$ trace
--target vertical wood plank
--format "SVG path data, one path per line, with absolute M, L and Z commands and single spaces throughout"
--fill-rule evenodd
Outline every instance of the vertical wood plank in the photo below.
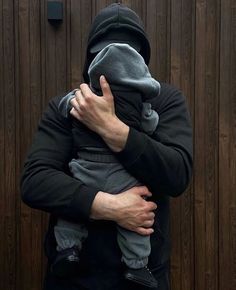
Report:
M 29 21 L 29 5 L 28 0 L 20 0 L 19 3 L 19 68 L 19 88 L 20 110 L 22 112 L 20 121 L 21 125 L 21 132 L 20 147 L 22 159 L 30 145 L 31 141 L 31 123 L 30 112 L 31 108 L 30 103 L 30 46 L 29 34 L 30 32 Z M 20 285 L 24 285 L 27 290 L 31 285 L 32 269 L 31 260 L 32 248 L 31 241 L 32 237 L 31 226 L 31 209 L 22 203 L 20 209 L 20 246 L 19 263 L 20 281 Z M 27 249 L 27 254 L 25 250 L 25 249 Z
M 181 233 L 181 222 L 180 218 L 181 214 L 181 203 L 180 199 L 171 202 L 171 238 L 178 237 L 172 245 L 171 268 L 171 286 L 176 290 L 181 290 L 182 288 L 181 269 L 182 271 L 181 264 L 182 259 L 181 250 L 181 242 L 182 238 Z M 182 11 L 181 1 L 171 1 L 171 40 L 170 53 L 171 51 L 170 59 L 171 77 L 170 79 L 173 84 L 180 86 L 181 82 L 181 28 L 181 21 L 178 20 L 181 18 L 181 9 Z
M 41 48 L 40 53 L 40 60 L 41 82 L 41 112 L 43 111 L 47 104 L 46 95 L 46 33 L 47 17 L 46 4 L 48 4 L 44 1 L 40 1 L 40 37 L 40 44 Z M 41 213 L 42 218 L 41 221 L 41 230 L 43 241 L 48 227 L 49 215 L 45 213 Z M 40 258 L 42 262 L 41 265 L 42 281 L 44 277 L 44 276 L 46 272 L 47 262 L 47 260 L 45 256 L 44 250 L 42 247 Z
M 15 0 L 14 3 L 14 40 L 15 62 L 14 70 L 15 74 L 15 97 L 14 95 L 15 103 L 16 127 L 15 126 L 16 145 L 15 143 L 16 149 L 15 147 L 16 156 L 15 165 L 16 177 L 15 175 L 16 181 L 16 194 L 15 192 L 16 206 L 15 210 L 16 218 L 15 222 L 16 228 L 16 246 L 15 244 L 16 252 L 16 276 L 15 285 L 20 288 L 20 272 L 19 268 L 20 262 L 19 264 L 20 250 L 20 220 L 20 212 L 21 204 L 20 187 L 19 189 L 20 184 L 21 168 L 22 170 L 21 163 L 21 156 L 20 152 L 21 147 L 20 140 L 21 133 L 20 128 L 20 123 L 19 121 L 21 117 L 22 112 L 20 112 L 19 88 L 19 45 L 18 41 L 19 23 L 19 0 Z
M 41 114 L 41 78 L 40 61 L 41 63 L 40 54 L 41 47 L 40 36 L 40 0 L 31 0 L 29 3 L 29 24 L 30 28 L 29 32 L 30 58 L 30 95 L 29 95 L 31 110 L 30 109 L 31 131 L 31 137 L 35 133 Z M 41 266 L 42 262 L 41 257 L 43 238 L 41 231 L 41 218 L 42 214 L 38 211 L 32 210 L 31 215 L 31 230 L 32 234 L 31 243 L 31 247 L 32 251 L 31 256 L 31 264 L 32 270 L 31 284 L 28 289 L 33 289 L 37 290 L 42 288 L 42 275 Z
M 219 224 L 220 238 L 219 242 L 220 246 L 219 253 L 219 290 L 226 289 L 226 284 L 228 290 L 236 289 L 236 177 L 236 90 L 236 82 L 235 78 L 236 70 L 236 5 L 235 1 L 226 0 L 221 2 L 221 30 L 220 53 L 220 90 L 219 123 L 220 127 L 219 132 L 219 215 Z
M 79 84 L 83 81 L 82 76 L 85 56 L 87 44 L 87 39 L 89 30 L 91 23 L 91 16 L 92 12 L 91 1 L 87 1 L 85 0 L 81 1 L 71 0 L 71 36 L 70 40 L 71 46 L 71 58 L 70 62 L 72 79 L 71 84 L 71 88 L 75 88 L 79 86 Z
M 0 91 L 0 152 L 1 156 L 0 169 L 0 218 L 0 234 L 5 235 L 4 219 L 5 211 L 5 206 L 4 202 L 5 194 L 5 144 L 4 139 L 5 133 L 5 129 L 4 106 L 4 91 L 2 88 Z M 3 88 L 4 80 L 3 78 L 4 74 L 4 66 L 3 68 L 4 60 L 4 56 L 3 47 L 4 39 L 3 34 L 4 36 L 3 17 L 3 0 L 0 0 L 0 8 L 1 6 L 0 13 L 0 61 L 1 65 L 0 66 L 0 87 Z M 4 274 L 3 279 L 0 279 L 0 289 L 4 289 L 6 285 L 5 266 L 4 268 L 5 258 L 5 251 L 6 253 L 5 247 L 6 247 L 4 239 L 0 239 L 0 254 L 2 258 L 0 264 L 0 272 Z
M 182 12 L 180 17 L 181 25 L 181 80 L 180 87 L 186 97 L 187 104 L 190 111 L 192 123 L 194 127 L 193 118 L 194 120 L 194 104 L 195 100 L 194 87 L 194 73 L 195 41 L 195 1 L 182 0 Z M 181 242 L 182 270 L 181 275 L 182 285 L 182 289 L 194 289 L 194 257 L 193 253 L 194 247 L 193 232 L 194 234 L 193 223 L 193 184 L 192 183 L 180 199 L 181 205 Z M 175 22 L 171 22 L 174 26 Z M 179 282 L 175 281 L 175 285 Z
M 58 95 L 64 94 L 66 92 L 68 75 L 67 66 L 67 60 L 66 56 L 67 56 L 68 43 L 68 39 L 66 34 L 67 30 L 66 28 L 67 24 L 66 2 L 66 1 L 67 0 L 63 0 L 62 2 L 64 7 L 63 12 L 63 16 L 64 20 L 62 24 L 57 32 L 55 36 L 56 41 L 55 46 L 55 53 L 56 65 L 55 69 L 56 75 L 56 90 L 55 94 Z
M 188 105 L 193 117 L 194 106 L 194 56 L 195 50 L 194 45 L 195 25 L 195 20 L 193 16 L 195 11 L 194 2 L 185 0 L 180 1 L 176 0 L 171 0 L 170 23 L 170 79 L 171 83 L 180 88 L 187 99 Z M 172 244 L 171 269 L 171 284 L 173 289 L 178 290 L 182 290 L 193 289 L 194 285 L 194 278 L 193 271 L 194 267 L 193 244 L 193 208 L 192 204 L 193 198 L 193 188 L 189 188 L 180 198 L 171 201 L 171 230 L 173 243 Z
M 41 73 L 41 107 L 42 111 L 46 106 L 47 105 L 46 90 L 46 83 L 47 85 L 46 76 L 46 65 L 47 45 L 47 41 L 46 37 L 47 37 L 46 33 L 47 21 L 47 2 L 45 1 L 40 1 L 40 31 L 41 51 L 40 50 L 41 59 L 40 67 Z
M 175 84 L 180 87 L 186 97 L 187 104 L 191 114 L 191 118 L 193 121 L 194 103 L 195 99 L 194 90 L 194 67 L 195 45 L 195 1 L 181 0 L 181 14 L 179 15 L 181 24 L 181 80 L 180 84 L 176 83 Z M 181 279 L 182 289 L 194 289 L 194 258 L 193 251 L 194 247 L 193 234 L 193 187 L 191 183 L 190 186 L 186 192 L 182 196 L 179 200 L 181 204 L 180 226 L 181 230 L 181 254 L 182 258 L 181 263 Z M 171 21 L 172 27 L 175 25 L 175 21 Z M 178 281 L 175 281 L 175 285 L 178 285 Z M 172 218 L 175 219 L 175 218 L 172 214 Z
M 68 47 L 66 32 L 67 31 L 66 26 L 67 21 L 66 20 L 67 15 L 65 10 L 66 4 L 65 6 L 66 0 L 60 0 L 63 4 L 63 22 L 57 25 L 53 24 L 47 20 L 47 17 L 44 18 L 45 24 L 45 34 L 46 45 L 45 68 L 45 87 L 46 91 L 45 102 L 46 103 L 54 96 L 58 95 L 65 94 L 67 87 L 67 78 L 69 77 L 67 74 L 67 45 Z M 44 0 L 45 2 L 44 12 L 47 16 L 47 0 Z
M 16 271 L 16 255 L 15 242 L 16 244 L 15 208 L 16 204 L 15 199 L 16 186 L 15 179 L 15 161 L 16 157 L 15 150 L 15 145 L 16 141 L 15 136 L 15 108 L 14 104 L 15 90 L 15 78 L 14 69 L 15 65 L 14 44 L 14 10 L 13 1 L 8 1 L 4 0 L 2 3 L 2 37 L 3 61 L 1 64 L 3 67 L 3 81 L 1 89 L 3 92 L 2 98 L 4 125 L 4 132 L 3 136 L 4 148 L 3 154 L 4 158 L 4 171 L 2 172 L 4 177 L 4 183 L 3 202 L 4 206 L 3 215 L 3 223 L 4 239 L 5 243 L 3 249 L 4 250 L 2 258 L 4 276 L 3 287 L 10 290 L 15 289 Z
M 71 0 L 65 2 L 65 6 L 66 22 L 66 35 L 67 41 L 66 60 L 66 91 L 69 91 L 71 87 L 71 48 L 71 25 L 72 27 L 71 19 L 71 15 L 73 10 L 70 8 L 72 7 Z
M 219 29 L 217 20 L 219 17 L 219 1 L 214 1 L 196 0 L 196 43 L 195 96 L 195 198 L 194 202 L 195 212 L 195 290 L 206 289 L 218 289 L 218 193 L 218 81 L 219 51 L 218 47 L 219 39 Z
M 169 78 L 169 60 L 170 50 L 169 52 L 170 44 L 169 42 L 170 38 L 169 30 L 170 16 L 169 10 L 170 8 L 170 1 L 162 0 L 147 0 L 146 30 L 149 37 L 151 48 L 151 53 L 150 70 L 155 78 L 161 81 L 166 82 Z

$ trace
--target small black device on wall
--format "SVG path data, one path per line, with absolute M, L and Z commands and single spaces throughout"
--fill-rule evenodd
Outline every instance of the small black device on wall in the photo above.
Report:
M 47 4 L 47 13 L 48 21 L 52 24 L 58 24 L 62 22 L 63 18 L 63 3 L 59 1 L 48 1 Z

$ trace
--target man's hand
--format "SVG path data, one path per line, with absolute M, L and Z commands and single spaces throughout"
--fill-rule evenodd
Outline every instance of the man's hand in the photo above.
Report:
M 89 128 L 100 135 L 111 149 L 115 152 L 121 151 L 124 147 L 126 143 L 129 131 L 129 127 L 124 123 L 118 119 L 115 113 L 114 102 L 113 96 L 109 86 L 104 76 L 100 76 L 100 84 L 103 96 L 98 96 L 92 92 L 87 84 L 80 84 L 80 90 L 76 91 L 75 96 L 76 97 L 71 100 L 71 104 L 73 107 L 70 113 Z
M 134 231 L 142 235 L 149 235 L 153 233 L 153 229 L 151 228 L 154 222 L 155 215 L 153 211 L 158 207 L 154 202 L 147 201 L 142 197 L 150 197 L 151 195 L 146 186 L 138 186 L 130 189 L 122 193 L 115 195 L 110 194 L 103 192 L 98 192 L 93 202 L 91 212 L 91 218 L 96 219 L 101 219 L 112 220 L 116 222 L 121 226 L 129 230 Z

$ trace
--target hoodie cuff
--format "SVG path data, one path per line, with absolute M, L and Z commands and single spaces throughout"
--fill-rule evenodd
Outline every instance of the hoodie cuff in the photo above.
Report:
M 69 207 L 69 209 L 76 220 L 81 221 L 81 220 L 86 221 L 90 219 L 90 217 L 91 207 L 95 197 L 99 190 L 96 189 L 85 185 L 81 185 L 79 188 L 79 192 L 76 192 Z
M 123 165 L 123 166 L 127 168 L 131 166 L 141 155 L 144 151 L 146 146 L 146 141 L 145 134 L 142 133 L 131 127 L 130 128 L 126 144 L 123 150 L 117 153 L 116 154 L 116 155 L 118 159 Z

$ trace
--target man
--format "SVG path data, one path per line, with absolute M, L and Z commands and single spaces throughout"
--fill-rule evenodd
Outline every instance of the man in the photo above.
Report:
M 192 134 L 189 117 L 184 98 L 180 92 L 168 84 L 161 83 L 161 94 L 152 100 L 152 107 L 160 116 L 158 127 L 151 137 L 146 134 L 126 125 L 116 115 L 112 93 L 107 82 L 104 77 L 100 77 L 102 96 L 96 96 L 88 87 L 88 67 L 98 51 L 108 44 L 114 42 L 121 42 L 140 47 L 139 51 L 147 65 L 150 57 L 150 46 L 139 18 L 131 9 L 119 4 L 112 4 L 100 12 L 93 22 L 89 36 L 84 74 L 85 84 L 80 85 L 80 91 L 76 91 L 76 97 L 71 102 L 72 106 L 71 115 L 76 118 L 88 128 L 100 136 L 100 140 L 110 148 L 129 173 L 146 186 L 135 187 L 116 195 L 103 192 L 98 188 L 92 188 L 70 176 L 67 165 L 76 151 L 72 126 L 72 121 L 62 117 L 57 110 L 61 97 L 52 99 L 42 118 L 40 125 L 27 159 L 22 179 L 22 198 L 28 205 L 51 213 L 50 224 L 46 240 L 46 251 L 49 261 L 49 265 L 45 281 L 45 289 L 89 289 L 104 290 L 147 289 L 142 286 L 138 286 L 124 279 L 120 252 L 116 238 L 116 224 L 143 235 L 151 235 L 151 253 L 149 261 L 149 268 L 158 281 L 158 289 L 169 290 L 169 263 L 170 253 L 169 230 L 169 196 L 178 196 L 185 190 L 190 180 L 192 167 Z M 86 223 L 88 230 L 88 237 L 81 252 L 80 267 L 77 277 L 63 280 L 55 277 L 50 270 L 50 266 L 55 254 L 55 239 L 52 231 L 58 216 L 71 221 Z M 112 39 L 112 35 L 119 35 L 116 39 Z M 143 197 L 150 197 L 146 201 Z

